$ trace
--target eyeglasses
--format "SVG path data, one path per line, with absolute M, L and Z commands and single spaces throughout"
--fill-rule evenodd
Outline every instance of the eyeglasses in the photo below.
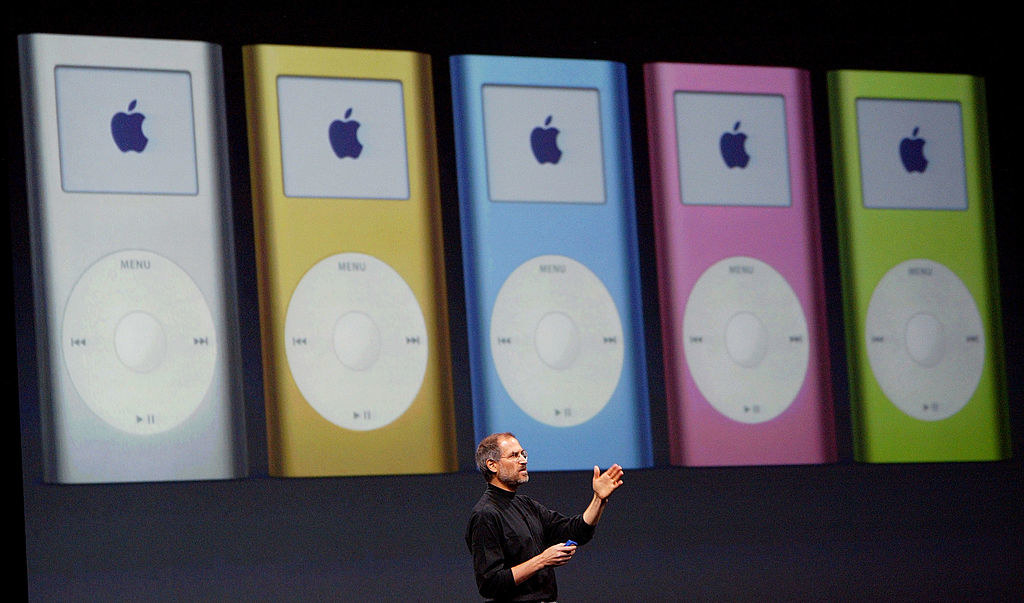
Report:
M 511 460 L 515 460 L 521 458 L 524 462 L 528 462 L 528 453 L 524 450 L 519 451 L 519 452 L 502 458 Z

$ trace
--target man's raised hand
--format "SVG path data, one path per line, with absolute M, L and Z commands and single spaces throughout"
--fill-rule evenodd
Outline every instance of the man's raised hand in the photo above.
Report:
M 622 478 L 624 474 L 623 469 L 617 464 L 615 464 L 602 473 L 597 465 L 594 466 L 593 482 L 593 488 L 594 492 L 600 499 L 605 500 L 623 483 Z

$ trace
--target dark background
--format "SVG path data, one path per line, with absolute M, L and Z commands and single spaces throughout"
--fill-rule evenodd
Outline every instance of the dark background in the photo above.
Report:
M 468 53 L 603 59 L 626 62 L 629 77 L 638 217 L 656 467 L 629 471 L 592 541 L 559 574 L 560 600 L 793 599 L 1005 599 L 1024 594 L 1021 443 L 1024 432 L 1020 279 L 1016 272 L 1021 251 L 1017 143 L 1020 70 L 1017 19 L 978 3 L 936 2 L 909 7 L 864 3 L 760 3 L 504 4 L 483 9 L 474 4 L 407 9 L 382 3 L 313 5 L 285 2 L 273 9 L 213 3 L 123 3 L 117 8 L 33 2 L 8 17 L 2 40 L 9 209 L 11 262 L 1 261 L 2 277 L 11 286 L 3 335 L 18 362 L 6 381 L 5 431 L 9 459 L 21 458 L 21 492 L 8 490 L 9 542 L 17 557 L 23 545 L 26 592 L 31 599 L 297 599 L 474 600 L 476 593 L 462 531 L 484 484 L 471 468 L 473 441 L 447 56 Z M 59 486 L 42 483 L 16 35 L 30 32 L 86 34 L 202 40 L 220 44 L 224 55 L 249 442 L 253 478 L 227 481 Z M 256 43 L 403 49 L 433 55 L 455 386 L 460 472 L 446 475 L 295 479 L 269 478 L 267 472 L 240 46 Z M 824 466 L 691 468 L 669 467 L 641 69 L 650 60 L 802 67 L 812 72 L 824 254 L 841 462 Z M 1015 457 L 1003 462 L 883 465 L 852 462 L 824 72 L 841 68 L 969 73 L 986 77 L 1010 410 Z M 524 492 L 559 510 L 578 513 L 590 499 L 587 472 L 534 473 Z

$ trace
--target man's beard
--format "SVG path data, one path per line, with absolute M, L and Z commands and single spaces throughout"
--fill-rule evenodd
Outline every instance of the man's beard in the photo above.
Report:
M 510 489 L 514 489 L 529 480 L 529 474 L 520 474 L 520 467 L 517 463 L 514 469 L 499 468 L 497 475 L 498 480 L 504 485 Z

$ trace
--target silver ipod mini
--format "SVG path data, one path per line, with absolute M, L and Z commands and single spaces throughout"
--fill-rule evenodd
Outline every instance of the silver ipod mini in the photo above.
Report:
M 30 218 L 45 481 L 61 483 L 184 480 L 234 478 L 246 473 L 227 144 L 220 46 L 201 42 L 38 34 L 19 35 L 29 214 Z

